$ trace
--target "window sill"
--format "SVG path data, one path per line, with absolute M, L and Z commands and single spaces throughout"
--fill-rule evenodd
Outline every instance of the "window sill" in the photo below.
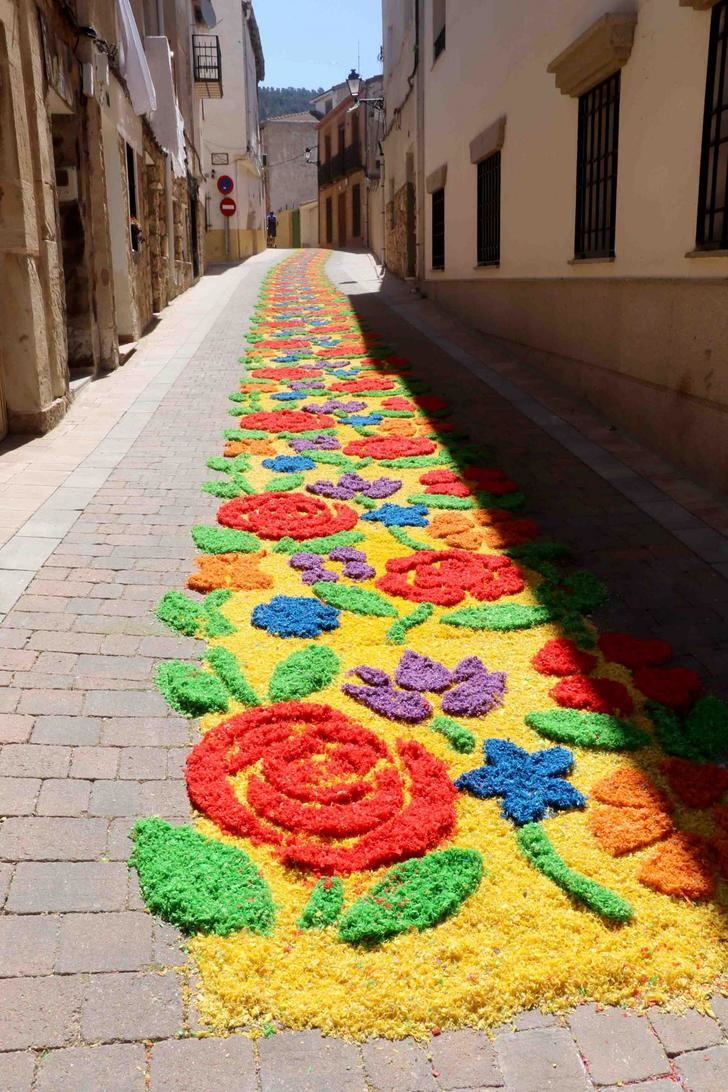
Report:
M 699 258 L 723 258 L 728 257 L 728 249 L 717 249 L 701 248 L 686 252 L 685 257 L 690 259 Z
M 569 259 L 567 264 L 574 266 L 590 265 L 597 264 L 613 263 L 617 260 L 615 256 L 606 256 L 602 257 L 578 258 Z
M 480 269 L 493 268 L 497 269 L 500 268 L 500 261 L 487 261 L 485 262 L 478 262 L 474 268 L 475 270 Z
M 430 270 L 432 272 L 438 273 L 439 272 L 444 272 L 446 267 L 442 266 L 436 266 L 438 267 L 433 266 Z

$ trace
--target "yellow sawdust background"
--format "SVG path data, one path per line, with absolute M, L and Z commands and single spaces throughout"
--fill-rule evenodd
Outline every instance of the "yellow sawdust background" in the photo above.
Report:
M 479 850 L 484 862 L 484 881 L 453 917 L 426 932 L 401 935 L 373 950 L 354 949 L 338 940 L 336 928 L 302 931 L 296 925 L 317 878 L 280 866 L 270 849 L 224 836 L 209 820 L 197 820 L 201 833 L 236 844 L 252 857 L 271 888 L 276 907 L 275 931 L 268 938 L 239 933 L 229 937 L 199 936 L 189 943 L 202 979 L 201 1015 L 215 1028 L 258 1027 L 270 1021 L 352 1037 L 426 1035 L 434 1028 L 493 1027 L 526 1007 L 557 1011 L 583 1001 L 704 1005 L 715 984 L 726 971 L 728 885 L 720 884 L 714 901 L 696 905 L 652 892 L 636 880 L 639 863 L 654 847 L 616 860 L 602 851 L 589 832 L 584 811 L 561 812 L 543 825 L 566 864 L 629 900 L 636 912 L 632 923 L 613 926 L 574 901 L 529 865 L 516 846 L 514 824 L 500 816 L 500 800 L 482 801 L 462 792 L 457 799 L 457 831 L 448 844 Z M 467 631 L 438 624 L 441 607 L 428 623 L 410 631 L 403 647 L 386 643 L 385 634 L 394 619 L 366 618 L 342 612 L 340 628 L 317 639 L 340 657 L 343 674 L 308 700 L 331 705 L 383 737 L 393 750 L 396 739 L 417 739 L 447 764 L 453 778 L 482 763 L 481 741 L 491 736 L 507 738 L 530 751 L 553 745 L 523 724 L 526 713 L 556 708 L 548 693 L 555 681 L 535 672 L 529 661 L 549 638 L 563 635 L 555 624 L 509 634 Z M 459 755 L 426 723 L 410 727 L 386 720 L 340 693 L 346 671 L 362 663 L 392 672 L 406 647 L 433 657 L 451 668 L 464 656 L 478 655 L 490 669 L 508 672 L 505 706 L 477 719 L 458 718 L 479 740 L 473 755 Z M 277 638 L 250 625 L 252 607 L 276 594 L 312 595 L 284 554 L 274 554 L 270 543 L 260 567 L 274 579 L 273 592 L 237 592 L 222 610 L 239 629 L 234 636 L 212 641 L 233 651 L 255 691 L 263 697 L 276 664 L 313 641 Z M 571 782 L 587 796 L 596 781 L 625 762 L 641 766 L 661 786 L 658 749 L 613 754 L 576 748 Z M 378 524 L 359 523 L 368 560 L 381 576 L 388 558 L 410 553 Z M 423 488 L 418 480 L 424 469 L 393 470 L 374 464 L 359 472 L 370 480 L 384 474 L 402 479 L 405 487 L 389 501 L 400 504 Z M 366 891 L 387 871 L 383 869 L 344 878 L 345 907 Z M 674 820 L 680 829 L 710 830 L 704 815 L 677 807 Z M 629 671 L 601 660 L 595 673 L 630 684 Z M 306 480 L 339 478 L 340 468 L 320 466 L 306 474 Z M 522 594 L 500 601 L 534 604 L 535 574 L 527 573 L 532 583 Z M 245 476 L 261 490 L 272 475 L 259 465 Z M 409 535 L 436 548 L 447 548 L 421 528 L 405 528 Z M 341 441 L 359 438 L 350 427 L 336 430 Z M 209 715 L 202 723 L 205 731 L 227 718 Z M 403 616 L 417 604 L 392 599 Z M 285 441 L 274 441 L 279 454 L 293 454 Z M 262 409 L 287 408 L 264 396 Z M 649 720 L 637 714 L 635 723 L 650 730 Z M 357 586 L 374 589 L 373 579 Z M 233 702 L 231 712 L 245 711 Z M 630 690 L 638 706 L 642 697 Z

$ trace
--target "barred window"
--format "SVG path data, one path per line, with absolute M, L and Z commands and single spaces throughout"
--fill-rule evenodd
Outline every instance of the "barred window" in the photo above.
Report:
M 352 235 L 358 238 L 361 234 L 361 189 L 360 184 L 355 184 L 352 188 Z
M 613 257 L 615 250 L 618 144 L 621 72 L 618 72 L 579 97 L 575 247 L 575 258 Z
M 477 261 L 479 265 L 497 264 L 500 260 L 500 208 L 501 152 L 498 151 L 477 163 Z
M 697 247 L 704 249 L 728 249 L 728 217 L 726 207 L 728 184 L 728 0 L 722 0 L 712 11 L 710 32 L 698 202 Z
M 445 190 L 442 188 L 432 193 L 432 269 L 445 269 Z

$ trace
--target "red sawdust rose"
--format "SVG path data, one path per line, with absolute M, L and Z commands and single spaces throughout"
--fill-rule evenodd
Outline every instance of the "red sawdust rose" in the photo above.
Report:
M 388 864 L 426 853 L 452 831 L 455 822 L 454 801 L 456 793 L 445 765 L 416 741 L 397 740 L 398 764 L 384 740 L 329 706 L 289 702 L 235 716 L 209 732 L 189 755 L 186 772 L 188 789 L 193 804 L 228 833 L 273 846 L 282 862 L 325 874 L 344 874 Z M 231 780 L 247 771 L 246 787 Z
M 336 503 L 330 506 L 320 498 L 299 492 L 274 492 L 232 499 L 219 508 L 217 518 L 219 523 L 232 528 L 249 531 L 267 539 L 280 539 L 284 537 L 302 540 L 312 537 L 328 535 L 352 529 L 358 521 L 358 513 L 344 504 Z

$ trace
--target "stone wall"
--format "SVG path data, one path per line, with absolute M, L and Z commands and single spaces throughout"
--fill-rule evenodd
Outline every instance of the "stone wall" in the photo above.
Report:
M 394 195 L 393 199 L 386 205 L 386 264 L 388 269 L 397 276 L 403 278 L 414 274 L 415 222 L 415 191 L 413 183 L 405 183 Z

